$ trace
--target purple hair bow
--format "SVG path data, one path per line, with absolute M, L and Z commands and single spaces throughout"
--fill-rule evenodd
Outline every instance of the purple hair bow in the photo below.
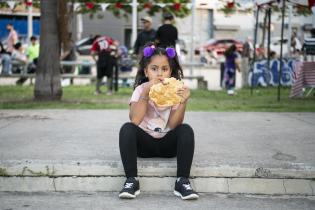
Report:
M 170 47 L 168 47 L 167 49 L 166 47 L 166 52 L 169 58 L 174 58 L 176 56 L 176 52 L 174 48 Z
M 149 46 L 148 46 L 143 49 L 143 53 L 144 57 L 148 57 L 147 58 L 152 56 L 155 50 L 155 46 L 153 45 Z M 166 53 L 169 58 L 174 58 L 176 56 L 176 52 L 174 48 L 170 47 L 169 47 L 165 49 Z
M 143 49 L 143 53 L 145 57 L 151 57 L 154 52 L 155 48 L 155 46 L 153 45 L 146 47 Z

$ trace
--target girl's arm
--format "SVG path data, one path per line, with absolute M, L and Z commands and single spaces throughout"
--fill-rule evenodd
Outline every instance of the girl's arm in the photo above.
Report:
M 185 113 L 186 105 L 188 100 L 190 96 L 190 90 L 187 88 L 189 87 L 183 87 L 183 88 L 178 90 L 177 94 L 182 97 L 182 101 L 178 106 L 176 110 L 172 110 L 170 115 L 168 123 L 168 127 L 171 129 L 173 129 L 177 126 L 183 122 Z
M 131 103 L 130 108 L 129 117 L 131 122 L 135 124 L 135 125 L 139 125 L 142 121 L 145 114 L 147 110 L 147 107 L 149 99 L 148 95 L 149 91 L 145 88 L 141 94 L 139 100 L 136 102 Z
M 147 110 L 147 107 L 149 99 L 149 92 L 152 85 L 162 81 L 155 79 L 153 80 L 145 83 L 143 89 L 143 90 L 140 95 L 139 100 L 136 102 L 132 102 L 130 106 L 130 110 L 129 115 L 130 121 L 136 125 L 139 125 L 142 121 L 144 117 Z

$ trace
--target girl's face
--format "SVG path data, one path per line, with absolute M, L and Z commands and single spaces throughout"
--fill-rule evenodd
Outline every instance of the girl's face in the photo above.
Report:
M 165 55 L 156 55 L 151 58 L 151 62 L 149 64 L 145 69 L 145 76 L 148 77 L 149 81 L 153 79 L 160 79 L 169 78 L 171 75 L 171 69 L 169 64 L 168 59 Z

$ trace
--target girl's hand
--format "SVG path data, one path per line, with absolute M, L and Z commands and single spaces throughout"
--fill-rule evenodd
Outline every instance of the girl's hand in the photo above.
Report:
M 182 98 L 181 103 L 187 103 L 185 102 L 189 99 L 190 95 L 190 91 L 188 87 L 186 86 L 182 86 L 184 87 L 177 90 L 177 95 L 178 95 Z
M 150 90 L 151 87 L 155 84 L 156 84 L 160 83 L 164 80 L 156 78 L 154 79 L 153 79 L 145 83 L 144 84 L 144 90 L 146 94 L 149 94 Z

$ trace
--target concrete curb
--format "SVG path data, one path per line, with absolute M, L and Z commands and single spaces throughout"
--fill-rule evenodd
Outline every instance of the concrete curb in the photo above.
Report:
M 66 161 L 60 162 L 33 160 L 13 160 L 9 161 L 0 161 L 0 168 L 2 172 L 0 179 L 0 191 L 16 191 L 25 192 L 48 191 L 119 191 L 125 180 L 123 168 L 120 161 L 102 161 L 98 160 L 88 161 Z M 315 183 L 315 169 L 311 167 L 299 166 L 284 169 L 276 168 L 255 168 L 235 166 L 212 166 L 194 163 L 191 173 L 192 183 L 198 192 L 223 193 L 265 194 L 272 195 L 314 195 Z M 176 160 L 171 161 L 149 161 L 139 160 L 138 163 L 141 190 L 146 191 L 172 191 L 176 175 Z
M 278 195 L 301 195 L 314 196 L 315 181 L 311 180 L 281 179 L 249 178 L 195 178 L 190 180 L 191 182 L 197 192 L 223 193 L 232 193 L 255 194 Z M 0 177 L 0 191 L 38 192 L 43 191 L 92 191 L 119 191 L 124 183 L 125 179 L 124 177 L 112 177 L 107 177 L 26 177 Z M 140 177 L 140 182 L 141 190 L 153 192 L 160 191 L 172 191 L 174 188 L 175 177 Z
M 0 169 L 4 170 L 7 176 L 124 176 L 123 167 L 121 161 L 105 161 L 101 160 L 83 161 L 52 161 L 30 160 L 12 160 L 10 161 L 0 161 Z M 276 179 L 280 178 L 291 179 L 315 179 L 315 168 L 310 166 L 300 165 L 293 165 L 289 168 L 271 168 L 243 166 L 217 165 L 202 164 L 194 161 L 191 171 L 191 177 L 206 177 L 229 178 L 265 178 Z M 149 177 L 153 176 L 162 177 L 176 177 L 176 160 L 172 159 L 169 161 L 155 159 L 153 160 L 138 160 L 138 164 L 139 176 Z

